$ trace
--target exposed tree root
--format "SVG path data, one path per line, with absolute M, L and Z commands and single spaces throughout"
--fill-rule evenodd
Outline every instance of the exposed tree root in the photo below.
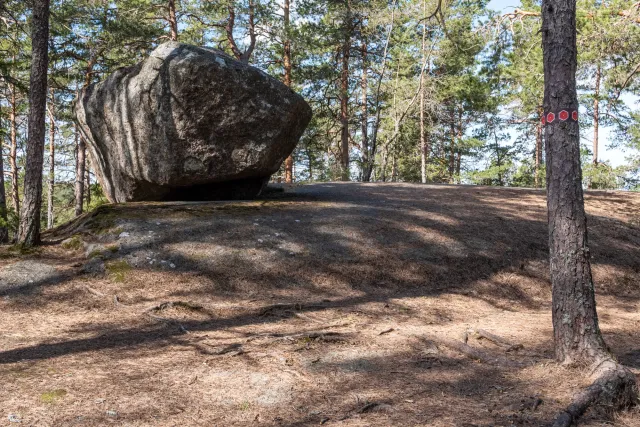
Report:
M 295 303 L 291 304 L 287 303 L 279 303 L 277 304 L 270 305 L 261 308 L 258 314 L 260 316 L 277 315 L 281 312 L 293 313 L 301 311 L 305 309 L 327 308 L 323 305 L 317 304 L 307 304 Z M 291 317 L 289 316 L 283 316 L 286 317 Z
M 193 311 L 199 311 L 204 310 L 202 306 L 183 301 L 173 301 L 169 302 L 165 302 L 150 308 L 146 311 L 151 312 L 155 311 L 155 312 L 164 310 L 170 308 L 181 308 Z
M 485 339 L 491 342 L 500 347 L 505 348 L 505 352 L 509 352 L 523 349 L 525 347 L 521 344 L 514 344 L 508 341 L 503 338 L 496 335 L 488 332 L 482 329 L 470 329 L 465 332 L 465 337 L 464 341 L 467 342 L 469 335 L 473 335 L 478 339 Z
M 311 331 L 292 334 L 265 334 L 257 335 L 247 338 L 246 342 L 262 339 L 266 339 L 270 342 L 279 341 L 295 341 L 299 340 L 322 341 L 331 341 L 335 342 L 344 341 L 348 338 L 348 335 L 342 333 L 330 331 Z
M 635 377 L 628 369 L 611 359 L 607 359 L 600 363 L 595 372 L 596 380 L 583 391 L 576 395 L 568 407 L 557 415 L 553 423 L 553 427 L 568 427 L 577 421 L 580 416 L 584 414 L 589 407 L 597 405 L 607 410 L 616 410 L 625 408 L 638 403 L 638 388 Z

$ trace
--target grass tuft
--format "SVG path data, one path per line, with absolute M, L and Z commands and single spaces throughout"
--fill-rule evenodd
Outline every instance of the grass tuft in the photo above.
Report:
M 45 403 L 50 404 L 54 403 L 65 396 L 66 396 L 67 392 L 66 390 L 62 389 L 55 389 L 41 394 L 40 399 Z

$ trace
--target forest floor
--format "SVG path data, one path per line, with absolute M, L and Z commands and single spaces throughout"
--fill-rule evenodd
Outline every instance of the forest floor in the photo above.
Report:
M 553 360 L 545 192 L 536 190 L 436 185 L 327 183 L 296 187 L 251 202 L 151 203 L 105 206 L 45 235 L 50 243 L 32 254 L 18 254 L 5 247 L 0 250 L 0 425 L 64 426 L 68 425 L 187 426 L 309 426 L 545 426 L 589 380 L 586 367 L 559 365 Z M 640 194 L 592 191 L 585 196 L 601 327 L 608 344 L 623 364 L 640 373 Z M 640 426 L 640 412 L 636 409 L 614 415 L 590 411 L 581 426 Z

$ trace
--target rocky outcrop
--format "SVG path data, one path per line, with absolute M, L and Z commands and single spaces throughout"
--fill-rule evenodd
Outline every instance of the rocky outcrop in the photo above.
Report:
M 255 196 L 294 148 L 311 118 L 311 109 L 304 99 L 277 80 L 255 68 L 239 62 L 218 50 L 170 42 L 158 46 L 141 64 L 118 70 L 102 82 L 90 86 L 79 95 L 75 111 L 79 127 L 88 144 L 93 166 L 109 201 L 116 202 L 155 200 L 202 200 L 247 198 Z

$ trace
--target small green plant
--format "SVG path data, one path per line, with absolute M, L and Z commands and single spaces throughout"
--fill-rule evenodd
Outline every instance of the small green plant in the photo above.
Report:
M 246 411 L 250 409 L 251 407 L 251 406 L 250 402 L 246 401 L 242 401 L 244 402 L 240 403 L 239 408 L 242 411 Z
M 64 397 L 67 393 L 67 391 L 63 389 L 55 389 L 41 394 L 40 398 L 44 403 L 51 404 Z
M 112 281 L 120 283 L 124 282 L 127 274 L 132 268 L 125 260 L 118 260 L 106 264 L 105 267 L 108 274 Z

